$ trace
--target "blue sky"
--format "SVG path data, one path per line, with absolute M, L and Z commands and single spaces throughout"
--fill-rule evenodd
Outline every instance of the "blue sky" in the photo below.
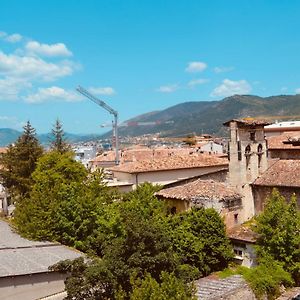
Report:
M 39 133 L 48 132 L 57 117 L 62 121 L 66 131 L 76 133 L 99 133 L 106 131 L 98 125 L 111 121 L 111 116 L 102 109 L 76 93 L 75 88 L 79 84 L 88 89 L 119 112 L 121 122 L 148 111 L 158 110 L 187 101 L 219 100 L 234 94 L 253 94 L 263 96 L 300 93 L 300 30 L 300 1 L 264 0 L 239 1 L 169 0 L 122 0 L 73 0 L 25 0 L 1 0 L 0 8 L 0 128 L 7 127 L 20 129 L 25 121 L 30 120 Z

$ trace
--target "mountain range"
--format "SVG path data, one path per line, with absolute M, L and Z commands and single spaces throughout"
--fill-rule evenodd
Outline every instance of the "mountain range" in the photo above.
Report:
M 262 97 L 250 95 L 234 95 L 219 101 L 186 102 L 173 106 L 161 111 L 156 111 L 138 116 L 127 121 L 128 122 L 161 122 L 159 124 L 148 126 L 137 126 L 119 127 L 119 136 L 138 136 L 144 134 L 159 132 L 161 136 L 169 137 L 180 136 L 185 136 L 192 133 L 199 134 L 214 134 L 220 136 L 228 134 L 222 124 L 230 119 L 250 117 L 265 119 L 273 122 L 300 119 L 300 95 L 283 95 L 266 97 Z M 110 136 L 111 132 L 104 135 L 106 137 Z
M 266 97 L 262 97 L 250 95 L 234 95 L 219 101 L 209 101 L 187 102 L 176 105 L 160 111 L 155 111 L 140 115 L 128 120 L 123 123 L 148 122 L 158 123 L 154 125 L 132 126 L 119 126 L 119 136 L 139 136 L 145 134 L 159 133 L 164 137 L 185 136 L 189 134 L 212 134 L 222 136 L 228 134 L 222 124 L 226 121 L 235 118 L 251 117 L 264 119 L 272 121 L 300 120 L 300 95 L 283 95 Z M 4 146 L 15 141 L 21 132 L 12 129 L 4 128 L 0 130 L 0 146 Z M 78 135 L 67 133 L 66 138 L 71 142 L 87 141 L 92 140 L 111 137 L 111 131 L 103 135 Z M 49 141 L 49 134 L 37 135 L 41 142 L 45 144 Z

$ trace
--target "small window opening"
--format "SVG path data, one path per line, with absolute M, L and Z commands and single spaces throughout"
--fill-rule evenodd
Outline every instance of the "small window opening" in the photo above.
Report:
M 251 141 L 255 141 L 255 131 L 251 131 L 250 134 L 250 139 Z
M 258 168 L 262 167 L 261 166 L 262 155 L 263 153 L 262 148 L 263 148 L 261 144 L 259 144 L 257 149 L 258 159 Z
M 237 224 L 238 222 L 238 213 L 234 214 L 234 223 Z

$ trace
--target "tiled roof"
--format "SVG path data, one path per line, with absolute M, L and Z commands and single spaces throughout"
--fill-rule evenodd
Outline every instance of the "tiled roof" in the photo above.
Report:
M 62 260 L 69 259 L 74 259 L 81 256 L 81 253 L 56 243 L 31 241 L 23 238 L 13 232 L 9 225 L 5 222 L 0 220 L 0 277 L 31 274 L 36 273 L 49 272 L 48 267 Z
M 233 119 L 228 121 L 224 123 L 223 124 L 223 125 L 229 127 L 231 122 L 235 122 L 238 123 L 239 126 L 266 126 L 271 124 L 271 123 L 265 120 L 254 119 L 250 119 L 251 118 L 247 119 Z
M 249 242 L 251 243 L 255 243 L 258 237 L 258 234 L 252 231 L 250 227 L 248 226 L 238 225 L 234 227 L 227 230 L 227 234 L 230 239 Z
M 228 299 L 232 299 L 235 297 L 229 297 L 231 296 L 240 289 L 248 287 L 246 282 L 241 275 L 235 275 L 222 279 L 218 279 L 211 276 L 200 279 L 195 281 L 194 284 L 196 288 L 196 298 L 200 300 L 205 300 Z
M 272 186 L 299 187 L 300 189 L 300 160 L 279 160 L 271 166 L 259 177 L 254 181 L 254 185 L 268 186 Z
M 268 149 L 273 150 L 282 149 L 287 150 L 296 149 L 300 149 L 300 146 L 293 146 L 292 144 L 288 143 L 283 143 L 286 142 L 290 139 L 290 140 L 297 139 L 297 141 L 300 137 L 300 132 L 285 132 L 280 135 L 276 136 L 272 136 L 267 138 L 268 144 Z
M 154 149 L 148 148 L 138 148 L 136 149 L 127 149 L 120 151 L 119 150 L 120 159 L 120 163 L 122 163 L 130 161 L 145 160 L 149 159 L 156 158 L 166 157 L 170 155 L 188 155 L 190 151 L 194 151 L 194 149 L 186 148 L 152 148 Z M 93 162 L 115 161 L 115 151 L 108 151 L 98 156 L 94 159 L 91 161 Z
M 214 166 L 221 166 L 228 165 L 228 161 L 226 158 L 222 158 L 212 155 L 202 154 L 197 155 L 189 155 L 181 156 L 177 155 L 164 157 L 160 158 L 161 159 L 156 158 L 149 160 L 138 160 L 140 161 L 126 163 L 109 169 L 112 171 L 116 171 L 128 173 L 135 173 L 157 171 L 170 170 L 181 169 L 196 168 Z
M 156 195 L 162 197 L 171 199 L 175 199 L 191 201 L 199 200 L 212 199 L 220 201 L 224 200 L 223 201 L 240 198 L 242 197 L 232 188 L 225 185 L 224 183 L 211 180 L 204 180 L 198 179 L 198 180 L 178 186 L 173 187 L 164 189 L 156 193 Z

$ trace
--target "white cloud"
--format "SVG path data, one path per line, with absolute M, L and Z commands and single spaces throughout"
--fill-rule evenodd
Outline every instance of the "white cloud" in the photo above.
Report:
M 114 89 L 111 87 L 91 87 L 88 89 L 92 94 L 101 95 L 112 95 L 116 93 Z
M 14 43 L 18 42 L 22 40 L 22 36 L 20 34 L 16 33 L 14 34 L 5 36 L 5 40 L 11 43 Z
M 222 84 L 217 87 L 212 91 L 211 96 L 215 97 L 220 96 L 225 97 L 237 94 L 246 94 L 250 93 L 251 89 L 252 89 L 249 83 L 245 80 L 233 81 L 228 79 L 224 79 L 222 83 Z
M 71 62 L 64 61 L 66 62 L 53 63 L 47 62 L 39 57 L 21 56 L 13 54 L 6 55 L 6 54 L 0 51 L 0 75 L 11 77 L 17 77 L 25 79 L 35 79 L 45 81 L 51 81 L 69 75 L 73 73 L 73 66 Z
M 74 91 L 64 89 L 56 86 L 51 86 L 53 87 L 45 88 L 39 88 L 37 92 L 35 94 L 31 94 L 25 97 L 24 98 L 25 102 L 33 104 L 46 102 L 47 101 L 59 101 L 74 102 L 81 101 L 82 97 Z
M 3 31 L 0 31 L 0 38 L 2 38 L 8 35 L 7 34 L 7 33 Z
M 203 62 L 195 61 L 193 62 L 189 62 L 187 68 L 184 70 L 187 72 L 193 73 L 200 72 L 204 71 L 207 67 L 207 64 Z
M 42 44 L 36 41 L 31 41 L 27 43 L 25 47 L 27 51 L 31 52 L 29 53 L 34 53 L 38 55 L 53 57 L 56 56 L 72 56 L 72 52 L 71 51 L 67 49 L 66 45 L 62 43 L 58 43 L 50 45 L 48 44 Z
M 215 67 L 214 70 L 214 72 L 218 74 L 219 73 L 229 72 L 235 69 L 233 68 L 235 67 Z
M 8 78 L 0 79 L 0 101 L 11 100 L 17 100 L 19 95 L 20 91 L 26 88 L 30 88 L 32 86 L 30 82 L 25 81 L 21 79 L 6 77 Z
M 296 94 L 300 94 L 300 88 L 297 88 L 295 91 Z
M 193 87 L 197 85 L 201 85 L 206 83 L 210 81 L 207 79 L 199 78 L 201 79 L 197 79 L 191 80 L 192 81 L 188 82 L 188 86 Z
M 156 91 L 164 93 L 170 93 L 174 92 L 179 88 L 177 84 L 172 84 L 174 85 L 170 85 L 160 86 Z

